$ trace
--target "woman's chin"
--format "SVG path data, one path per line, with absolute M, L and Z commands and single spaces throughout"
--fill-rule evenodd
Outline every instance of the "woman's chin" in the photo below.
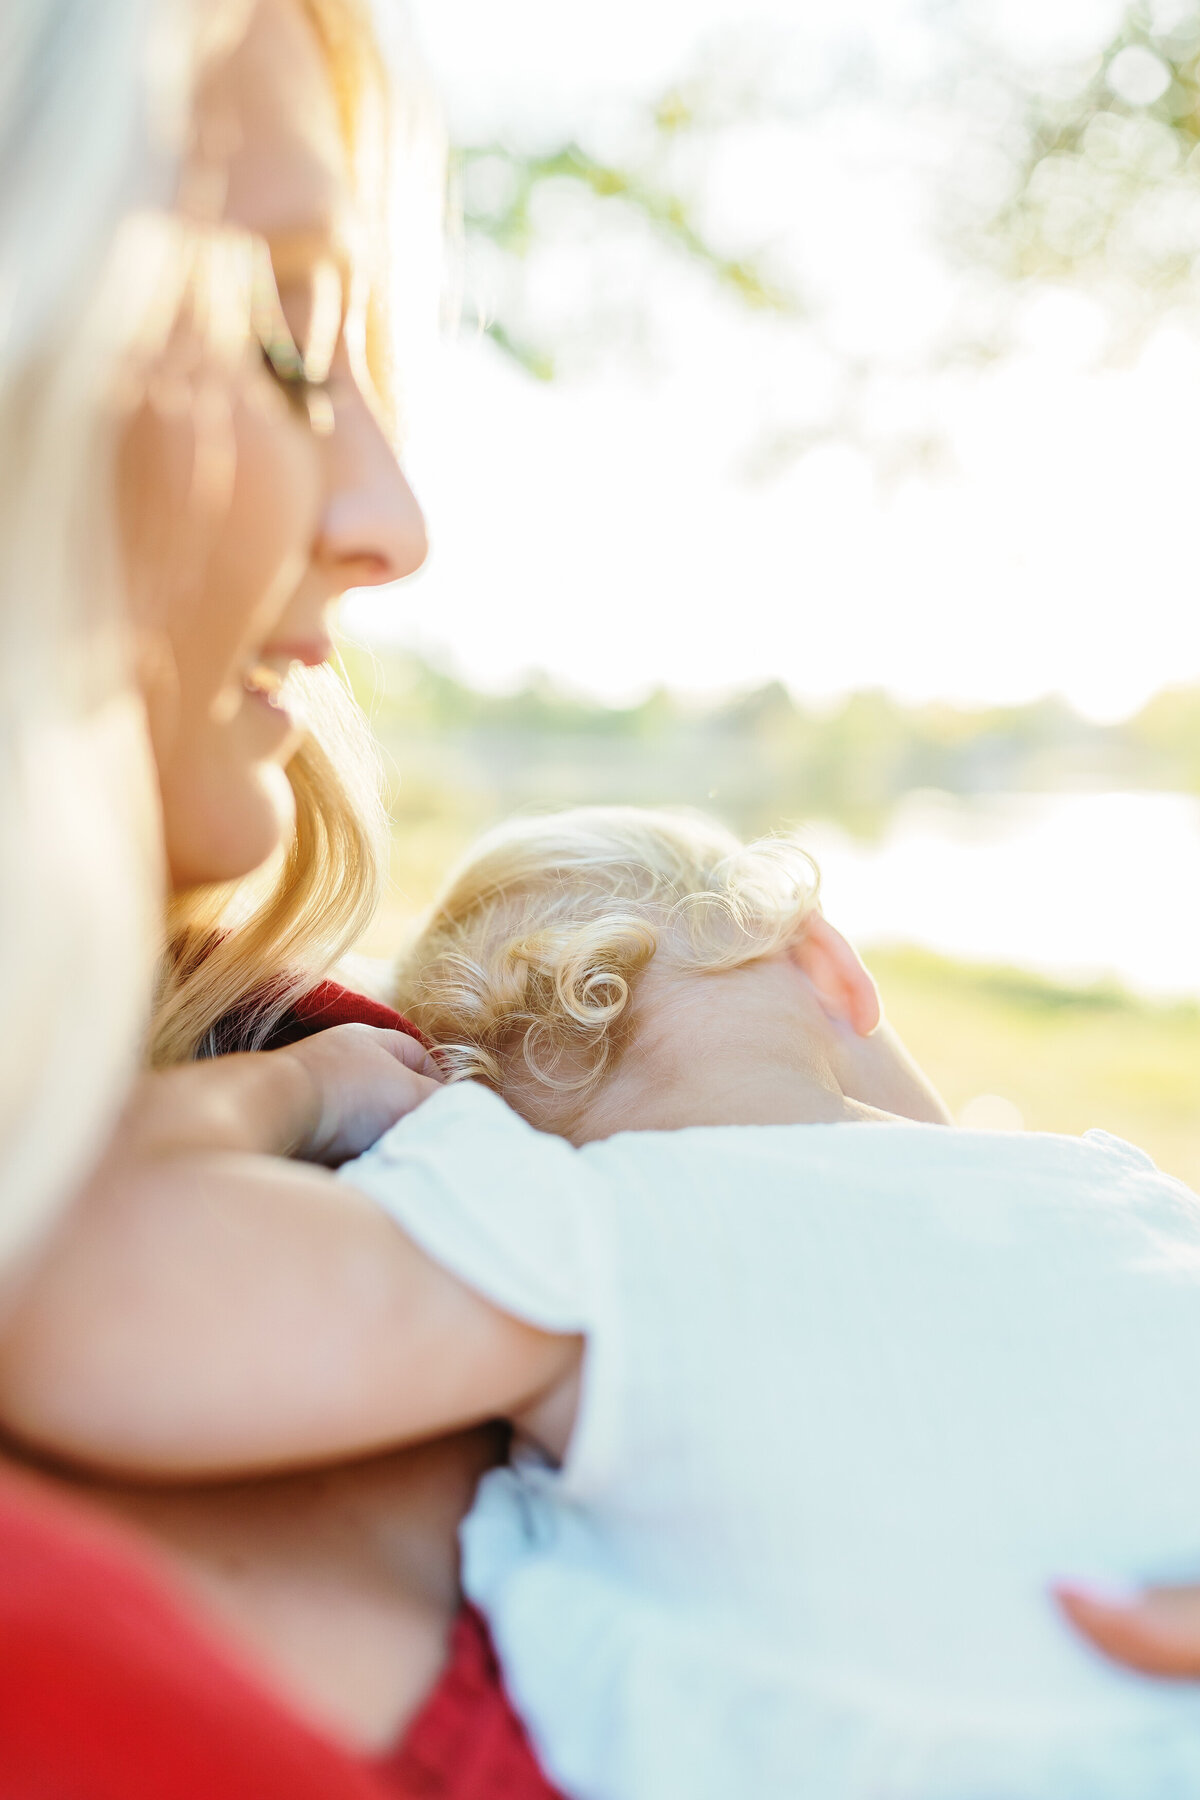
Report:
M 174 892 L 236 880 L 255 871 L 273 856 L 289 836 L 295 820 L 295 800 L 285 769 L 273 762 L 258 764 L 218 783 L 215 779 L 185 796 L 163 792 L 168 865 Z

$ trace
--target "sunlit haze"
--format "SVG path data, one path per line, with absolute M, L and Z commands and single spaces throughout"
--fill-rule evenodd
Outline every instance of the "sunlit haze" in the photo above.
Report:
M 476 0 L 413 0 L 414 22 L 458 140 L 617 139 L 637 107 L 718 55 L 742 55 L 750 72 L 773 50 L 772 93 L 793 107 L 844 63 L 846 94 L 801 133 L 753 119 L 721 133 L 708 150 L 700 209 L 708 232 L 735 251 L 769 245 L 775 263 L 816 281 L 835 348 L 852 358 L 884 352 L 893 371 L 871 389 L 861 432 L 828 430 L 829 357 L 789 320 L 740 308 L 703 276 L 614 234 L 607 274 L 605 232 L 565 231 L 527 264 L 537 315 L 555 323 L 600 287 L 645 316 L 637 341 L 568 362 L 555 382 L 537 382 L 487 339 L 460 332 L 416 401 L 409 463 L 432 524 L 433 556 L 418 585 L 355 602 L 351 629 L 445 653 L 469 680 L 499 687 L 534 667 L 603 696 L 628 697 L 659 683 L 708 692 L 779 678 L 808 700 L 878 685 L 910 700 L 1017 701 L 1055 690 L 1092 717 L 1126 714 L 1162 685 L 1200 678 L 1200 620 L 1193 536 L 1200 351 L 1174 326 L 1116 366 L 1095 366 L 1104 331 L 1095 302 L 1078 293 L 1031 290 L 1017 300 L 1011 350 L 990 366 L 923 373 L 917 362 L 962 304 L 962 285 L 930 243 L 919 153 L 892 155 L 893 119 L 873 119 L 851 72 L 863 48 L 919 69 L 938 47 L 914 5 L 850 0 L 826 17 L 788 2 L 746 8 L 728 0 L 640 0 L 591 12 L 533 0 L 496 9 Z M 1090 5 L 975 9 L 984 25 L 1033 57 L 1100 36 L 1115 8 Z M 877 444 L 912 427 L 940 440 L 933 458 L 881 465 Z M 771 446 L 814 428 L 813 448 L 775 457 Z

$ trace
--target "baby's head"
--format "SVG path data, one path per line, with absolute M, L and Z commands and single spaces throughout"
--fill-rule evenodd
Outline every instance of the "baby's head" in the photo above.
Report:
M 398 970 L 396 1002 L 441 1047 L 448 1072 L 483 1079 L 538 1126 L 578 1140 L 619 1128 L 621 1119 L 605 1115 L 604 1097 L 633 1061 L 649 1076 L 645 1044 L 665 1017 L 686 1045 L 688 997 L 716 992 L 712 978 L 761 967 L 771 981 L 765 1018 L 806 941 L 820 937 L 827 965 L 832 934 L 817 911 L 818 873 L 810 857 L 789 837 L 773 837 L 746 846 L 709 817 L 682 811 L 596 806 L 510 821 L 482 837 L 451 876 Z M 861 976 L 854 1029 L 865 1036 L 879 1019 L 873 986 L 854 959 Z M 754 1008 L 754 976 L 721 984 L 722 1001 Z M 815 997 L 808 1014 L 790 1013 L 788 1050 L 800 1054 L 796 1017 L 820 1030 L 821 1009 Z

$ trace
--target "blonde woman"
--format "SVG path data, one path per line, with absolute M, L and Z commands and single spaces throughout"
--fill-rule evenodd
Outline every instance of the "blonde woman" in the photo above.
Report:
M 180 322 L 209 298 L 232 303 L 204 371 L 210 421 L 219 431 L 248 393 L 250 339 L 236 327 L 239 281 L 247 298 L 245 246 L 189 235 L 170 214 L 194 74 L 233 45 L 245 22 L 234 8 L 123 0 L 9 0 L 0 29 L 0 294 L 0 597 L 4 626 L 0 823 L 6 871 L 0 950 L 6 1006 L 5 1065 L 0 1091 L 0 1328 L 19 1311 L 28 1284 L 71 1220 L 59 1217 L 109 1125 L 138 1053 L 158 948 L 162 864 L 144 714 L 130 672 L 156 642 L 131 615 L 121 579 L 117 489 L 131 395 L 151 366 L 165 378 L 157 399 L 178 418 Z M 0 1475 L 0 1788 L 6 1794 L 122 1795 L 367 1800 L 380 1791 L 365 1771 L 297 1719 L 188 1618 L 136 1544 L 32 1478 Z
M 173 901 L 151 1052 L 161 1065 L 191 1056 L 232 1009 L 243 1041 L 254 1043 L 360 927 L 378 883 L 378 811 L 361 725 L 329 677 L 329 606 L 343 587 L 407 574 L 424 556 L 424 524 L 388 444 L 372 235 L 371 107 L 381 100 L 378 59 L 362 16 L 342 0 L 266 0 L 256 7 L 206 10 L 192 143 L 166 142 L 156 200 L 165 202 L 185 148 L 178 212 L 139 221 L 153 256 L 119 270 L 126 313 L 130 281 L 146 282 L 148 329 L 115 346 L 85 416 L 104 448 L 79 475 L 131 590 L 111 592 L 112 694 L 124 707 L 135 769 L 149 766 L 123 670 L 135 662 L 145 698 Z M 256 1466 L 297 1460 L 296 1394 L 336 1426 L 330 1450 L 371 1448 L 390 1440 L 386 1408 L 366 1418 L 354 1399 L 363 1367 L 378 1365 L 404 1297 L 388 1267 L 395 1236 L 368 1207 L 349 1208 L 324 1175 L 253 1155 L 268 1149 L 333 1161 L 376 1133 L 423 1075 L 414 1037 L 357 1029 L 274 1055 L 239 1057 L 144 1077 L 77 1209 L 14 1290 L 2 1337 L 4 1420 L 28 1446 L 115 1465 L 138 1463 L 128 1404 L 136 1393 L 153 1416 L 220 1422 L 254 1371 L 257 1345 L 281 1331 L 295 1349 L 278 1432 L 268 1393 L 249 1414 L 243 1460 Z M 93 1491 L 152 1529 L 170 1549 L 182 1590 L 305 1715 L 363 1752 L 389 1751 L 388 1791 L 407 1791 L 416 1758 L 427 1792 L 432 1742 L 448 1782 L 493 1779 L 545 1794 L 478 1627 L 458 1616 L 454 1532 L 478 1472 L 497 1452 L 488 1435 L 340 1475 L 171 1499 Z M 37 1120 L 41 1144 L 61 1144 L 56 1193 L 82 1165 L 130 1068 L 154 950 L 155 843 L 150 807 L 133 816 L 107 943 L 83 946 L 113 1050 L 90 1025 L 83 983 L 57 1000 L 46 980 L 31 982 L 30 1014 L 51 1002 L 65 1040 L 87 1027 L 80 1058 L 100 1089 L 77 1137 L 58 1123 L 72 1066 L 60 1059 L 46 1086 L 55 1117 Z M 207 1748 L 191 1757 L 194 1791 L 272 1793 L 271 1755 L 291 1749 L 294 1792 L 340 1793 L 352 1771 L 207 1654 L 211 1705 L 189 1716 Z M 28 1790 L 64 1771 L 38 1765 L 57 1740 L 48 1708 L 70 1706 L 71 1634 L 104 1617 L 105 1595 L 76 1555 L 57 1596 L 58 1701 L 27 1655 L 39 1597 L 8 1580 L 1 1732 L 4 1771 L 29 1769 Z M 71 7 L 22 14 L 32 72 L 59 59 L 81 82 L 103 78 L 107 51 L 128 83 L 114 116 L 134 117 L 188 39 L 189 11 L 132 10 L 123 39 L 71 40 Z M 114 1731 L 139 1744 L 143 1767 L 111 1778 L 112 1791 L 162 1792 L 190 1713 L 134 1660 L 135 1684 L 96 1699 L 71 1791 L 102 1792 Z M 172 1666 L 191 1652 L 145 1578 L 128 1607 Z M 221 1765 L 220 1703 L 238 1713 L 241 1748 L 253 1739 L 253 1779 Z M 396 1741 L 440 1671 L 453 1634 L 453 1666 L 414 1740 Z M 120 867 L 121 834 L 95 804 L 96 842 Z M 96 906 L 96 872 L 73 870 L 69 894 Z M 12 1552 L 43 1571 L 47 1558 L 13 1525 Z M 269 1279 L 251 1294 L 237 1284 L 258 1249 Z M 119 783 L 88 747 L 100 799 Z M 32 1504 L 36 1528 L 56 1516 L 41 1483 Z M 247 886 L 240 879 L 282 848 L 285 855 Z M 87 843 L 60 807 L 76 855 Z M 7 542 L 30 520 L 13 510 Z

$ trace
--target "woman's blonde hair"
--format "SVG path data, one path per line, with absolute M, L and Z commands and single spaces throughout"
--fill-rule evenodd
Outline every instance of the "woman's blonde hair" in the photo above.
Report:
M 357 942 L 377 909 L 386 877 L 388 840 L 379 755 L 367 721 L 335 670 L 325 667 L 296 673 L 306 727 L 304 741 L 286 770 L 296 800 L 296 826 L 291 841 L 263 873 L 227 886 L 194 890 L 173 898 L 168 910 L 168 942 L 150 1043 L 153 1064 L 175 1063 L 230 1043 L 228 1030 L 218 1040 L 215 1027 L 234 1018 L 233 1042 L 245 1049 L 262 1044 L 288 1007 Z M 300 0 L 324 52 L 336 101 L 350 176 L 365 223 L 368 292 L 366 357 L 382 422 L 394 434 L 398 425 L 388 313 L 390 119 L 392 86 L 368 7 L 359 0 Z
M 118 437 L 137 363 L 165 331 L 164 301 L 180 290 L 180 229 L 170 214 L 196 70 L 219 33 L 230 29 L 230 5 L 183 0 L 6 0 L 0 20 L 0 598 L 5 645 L 0 667 L 0 854 L 5 872 L 0 952 L 5 1031 L 0 1063 L 0 1264 L 30 1246 L 93 1158 L 135 1065 L 147 1019 L 163 892 L 154 784 L 142 708 L 134 692 L 127 598 L 116 534 Z
M 386 866 L 387 823 L 380 790 L 378 754 L 362 712 L 331 669 L 307 670 L 290 678 L 302 691 L 306 723 L 305 738 L 286 770 L 295 797 L 296 823 L 288 845 L 262 872 L 239 882 L 192 890 L 173 897 L 168 906 L 168 952 L 162 970 L 150 1046 L 151 1061 L 164 1066 L 221 1047 L 253 1048 L 262 1043 L 290 1004 L 355 943 L 377 910 Z M 235 1019 L 235 1032 L 219 1041 L 212 1035 L 219 1023 Z
M 793 839 L 781 835 L 744 845 L 718 822 L 695 812 L 624 807 L 586 807 L 539 817 L 518 817 L 483 836 L 451 876 L 397 970 L 394 1001 L 432 1038 L 451 1078 L 478 1078 L 518 1101 L 528 1115 L 564 1131 L 619 1058 L 630 1036 L 638 983 L 654 959 L 684 973 L 718 973 L 772 955 L 793 940 L 817 902 L 819 879 L 815 863 Z

